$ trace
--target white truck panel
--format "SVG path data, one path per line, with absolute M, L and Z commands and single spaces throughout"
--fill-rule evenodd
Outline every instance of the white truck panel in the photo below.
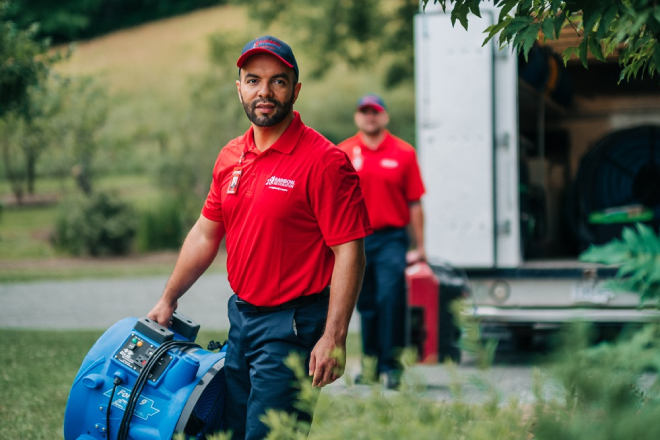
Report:
M 508 48 L 498 50 L 496 45 L 494 67 L 495 99 L 494 104 L 495 126 L 495 167 L 496 179 L 495 202 L 497 231 L 496 240 L 496 259 L 495 266 L 499 268 L 514 268 L 522 264 L 522 257 L 520 237 L 519 178 L 518 137 L 518 68 L 517 55 Z
M 429 259 L 441 259 L 461 267 L 493 267 L 495 263 L 494 170 L 493 43 L 481 47 L 484 37 L 482 31 L 493 19 L 487 12 L 481 21 L 471 24 L 469 32 L 451 27 L 450 15 L 439 13 L 427 13 L 417 15 L 415 30 L 417 51 L 416 64 L 417 109 L 417 143 L 421 169 L 428 190 L 424 200 L 427 221 L 426 234 L 426 248 Z

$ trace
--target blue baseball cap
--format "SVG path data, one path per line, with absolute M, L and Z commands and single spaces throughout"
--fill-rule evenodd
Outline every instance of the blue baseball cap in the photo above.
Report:
M 245 45 L 240 56 L 237 61 L 237 65 L 239 69 L 242 67 L 249 57 L 259 53 L 265 53 L 273 55 L 279 59 L 286 65 L 294 70 L 297 79 L 299 76 L 299 69 L 293 52 L 290 46 L 278 38 L 268 35 L 254 39 Z
M 358 100 L 357 106 L 357 110 L 359 111 L 365 108 L 371 108 L 375 110 L 380 113 L 381 112 L 386 111 L 386 106 L 383 100 L 380 96 L 373 94 L 369 94 L 362 97 Z

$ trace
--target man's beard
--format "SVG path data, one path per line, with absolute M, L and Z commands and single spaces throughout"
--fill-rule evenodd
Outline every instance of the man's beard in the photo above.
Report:
M 266 128 L 275 126 L 280 123 L 291 113 L 294 102 L 294 93 L 292 92 L 289 100 L 284 103 L 282 103 L 274 99 L 259 99 L 255 100 L 250 103 L 246 103 L 245 100 L 242 100 L 243 107 L 247 116 L 252 123 L 259 127 Z M 256 111 L 256 105 L 267 103 L 275 106 L 275 112 L 271 115 L 267 115 L 257 116 Z
M 363 133 L 364 133 L 369 136 L 378 136 L 384 129 L 384 128 L 380 126 L 376 126 L 374 127 L 369 128 L 365 129 L 362 129 Z

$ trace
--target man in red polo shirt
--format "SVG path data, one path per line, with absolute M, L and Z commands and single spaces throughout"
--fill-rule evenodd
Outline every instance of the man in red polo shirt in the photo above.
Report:
M 254 439 L 266 437 L 269 429 L 258 419 L 270 408 L 297 413 L 299 419 L 311 420 L 311 416 L 297 411 L 294 406 L 296 398 L 295 376 L 283 363 L 292 350 L 306 355 L 313 386 L 323 387 L 342 375 L 343 360 L 335 357 L 336 348 L 344 350 L 349 321 L 359 292 L 365 263 L 363 239 L 371 230 L 357 175 L 346 155 L 318 133 L 305 125 L 293 107 L 301 88 L 297 63 L 290 46 L 275 37 L 265 36 L 247 43 L 237 62 L 239 69 L 238 96 L 252 125 L 246 133 L 228 143 L 220 152 L 213 171 L 213 181 L 200 217 L 185 240 L 175 267 L 160 300 L 147 316 L 167 326 L 179 299 L 214 260 L 222 238 L 226 236 L 228 278 L 235 295 L 228 301 L 230 328 L 224 369 L 226 377 L 225 423 L 235 439 Z
M 420 200 L 425 191 L 414 148 L 409 144 L 394 136 L 386 129 L 389 119 L 385 104 L 378 95 L 367 95 L 359 99 L 354 119 L 359 131 L 356 135 L 339 144 L 339 148 L 348 154 L 360 177 L 361 185 L 374 234 L 364 239 L 367 261 L 362 289 L 357 304 L 361 317 L 361 327 L 363 351 L 366 356 L 377 358 L 377 374 L 385 376 L 385 383 L 390 388 L 399 388 L 401 368 L 397 358 L 405 342 L 405 281 L 406 255 L 409 243 L 406 228 L 410 223 L 416 248 L 408 253 L 408 263 L 425 258 L 424 245 L 424 216 Z

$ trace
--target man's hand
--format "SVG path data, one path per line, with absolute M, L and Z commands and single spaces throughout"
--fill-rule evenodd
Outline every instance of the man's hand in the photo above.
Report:
M 195 282 L 211 264 L 216 256 L 225 231 L 223 223 L 210 220 L 201 215 L 189 233 L 185 240 L 176 263 L 174 270 L 168 281 L 161 297 L 152 310 L 148 313 L 147 317 L 157 322 L 164 327 L 170 327 L 172 316 L 177 307 L 177 301 Z
M 341 343 L 336 343 L 329 337 L 324 334 L 315 346 L 312 352 L 309 367 L 309 375 L 313 376 L 312 385 L 320 388 L 333 382 L 343 375 L 345 366 L 345 340 Z
M 426 256 L 424 248 L 418 248 L 410 250 L 406 253 L 406 261 L 407 265 L 411 265 L 420 262 L 426 261 Z
M 158 323 L 162 326 L 168 328 L 171 324 L 172 316 L 178 305 L 176 301 L 173 304 L 169 302 L 165 301 L 161 298 L 154 307 L 147 315 L 148 318 Z
M 320 388 L 333 382 L 344 374 L 345 360 L 346 337 L 351 316 L 355 307 L 363 276 L 366 258 L 364 251 L 364 239 L 359 239 L 331 247 L 335 257 L 335 263 L 330 284 L 331 288 L 328 310 L 324 333 L 312 351 L 309 367 L 309 374 L 313 376 L 312 385 Z

